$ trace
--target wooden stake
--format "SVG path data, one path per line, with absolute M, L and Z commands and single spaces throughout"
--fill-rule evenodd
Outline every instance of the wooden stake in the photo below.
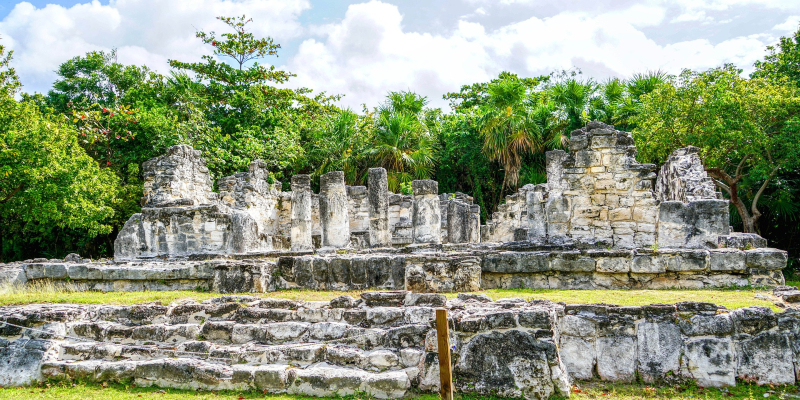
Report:
M 442 400 L 453 400 L 453 389 L 451 365 L 451 357 L 449 339 L 449 329 L 446 309 L 436 309 L 436 324 L 438 344 L 438 352 L 440 372 L 440 381 L 441 385 L 440 394 Z

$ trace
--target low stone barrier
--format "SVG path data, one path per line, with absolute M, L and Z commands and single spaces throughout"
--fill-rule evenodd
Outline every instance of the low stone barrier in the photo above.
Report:
M 464 292 L 495 288 L 578 289 L 651 289 L 678 288 L 692 289 L 739 286 L 778 286 L 784 284 L 782 271 L 788 259 L 785 251 L 769 248 L 742 250 L 730 248 L 714 249 L 647 249 L 627 250 L 602 248 L 600 244 L 581 246 L 571 245 L 536 245 L 529 242 L 514 242 L 503 246 L 449 245 L 436 244 L 375 252 L 369 250 L 314 253 L 270 253 L 230 256 L 211 256 L 206 261 L 160 260 L 133 262 L 66 262 L 58 260 L 21 263 L 0 267 L 0 279 L 24 284 L 41 280 L 70 281 L 77 289 L 111 291 L 161 290 L 211 290 L 224 293 L 261 292 L 283 289 L 349 290 L 378 289 L 402 289 L 418 292 Z
M 708 303 L 683 302 L 678 304 L 623 307 L 604 305 L 567 305 L 537 300 L 506 299 L 494 302 L 484 295 L 462 294 L 449 301 L 442 295 L 394 291 L 364 293 L 359 300 L 344 295 L 329 302 L 308 302 L 248 296 L 224 296 L 199 303 L 185 302 L 165 306 L 154 302 L 129 306 L 90 305 L 39 305 L 0 307 L 0 386 L 26 385 L 45 379 L 94 381 L 98 382 L 131 381 L 138 385 L 197 389 L 258 389 L 266 392 L 329 396 L 366 392 L 377 398 L 400 398 L 414 391 L 432 392 L 438 390 L 439 377 L 434 312 L 436 306 L 449 309 L 454 381 L 459 392 L 543 400 L 554 394 L 569 396 L 569 385 L 576 380 L 597 379 L 621 383 L 639 378 L 651 384 L 684 379 L 695 379 L 700 386 L 733 386 L 737 377 L 763 384 L 794 384 L 800 369 L 800 311 L 790 310 L 777 314 L 762 306 L 731 310 Z

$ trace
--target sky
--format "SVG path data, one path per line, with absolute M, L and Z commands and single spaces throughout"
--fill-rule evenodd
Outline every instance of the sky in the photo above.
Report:
M 800 0 L 405 0 L 401 1 L 285 0 L 108 0 L 87 2 L 79 0 L 0 0 L 0 43 L 14 51 L 14 66 L 26 92 L 46 92 L 57 77 L 55 71 L 61 63 L 90 51 L 117 49 L 119 63 L 145 65 L 159 72 L 168 73 L 168 60 L 197 61 L 212 50 L 195 37 L 196 30 L 223 32 L 225 27 L 214 17 L 243 15 L 253 18 L 252 31 L 258 36 L 269 36 L 282 46 L 278 56 L 259 61 L 297 74 L 287 85 L 345 95 L 341 105 L 360 111 L 362 105 L 377 106 L 389 91 L 411 90 L 426 96 L 432 106 L 447 107 L 442 95 L 469 84 L 488 81 L 504 70 L 524 76 L 546 75 L 554 71 L 576 68 L 597 81 L 654 70 L 676 74 L 685 68 L 703 70 L 731 62 L 750 73 L 754 62 L 766 56 L 766 47 L 800 28 Z

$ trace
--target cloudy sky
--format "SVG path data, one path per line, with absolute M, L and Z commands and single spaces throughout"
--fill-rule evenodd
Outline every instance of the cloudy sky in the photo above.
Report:
M 344 94 L 343 104 L 360 111 L 360 104 L 376 105 L 388 91 L 409 89 L 428 96 L 434 106 L 445 106 L 441 94 L 457 90 L 461 85 L 488 80 L 505 69 L 527 77 L 577 67 L 587 76 L 600 80 L 658 69 L 677 74 L 682 68 L 704 69 L 731 62 L 750 72 L 753 62 L 765 55 L 765 47 L 800 27 L 800 0 L 783 0 L 394 0 L 361 2 L 338 0 L 115 0 L 92 1 L 70 0 L 0 0 L 0 41 L 15 52 L 14 65 L 27 92 L 48 91 L 60 63 L 89 51 L 118 49 L 118 58 L 121 63 L 146 65 L 161 72 L 168 71 L 168 60 L 194 61 L 211 51 L 193 36 L 197 30 L 224 30 L 214 16 L 247 14 L 255 20 L 251 27 L 256 35 L 272 37 L 283 46 L 278 58 L 264 60 L 297 74 L 290 86 L 304 86 L 319 91 Z

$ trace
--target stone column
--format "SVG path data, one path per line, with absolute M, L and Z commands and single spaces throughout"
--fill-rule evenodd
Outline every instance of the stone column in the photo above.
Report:
M 311 219 L 312 194 L 310 186 L 310 175 L 294 175 L 291 180 L 292 197 L 291 198 L 291 251 L 309 251 L 313 250 L 312 237 L 312 217 Z
M 370 168 L 368 172 L 368 185 L 369 239 L 370 247 L 391 247 L 391 232 L 389 226 L 389 217 L 388 213 L 389 201 L 388 184 L 387 171 L 383 168 Z
M 438 182 L 431 180 L 414 180 L 412 184 L 414 199 L 412 214 L 413 230 L 413 243 L 433 243 L 437 244 L 441 243 L 441 216 L 440 203 L 438 195 Z
M 529 190 L 526 194 L 528 228 L 529 226 L 527 240 L 533 240 L 539 238 L 545 238 L 547 235 L 547 217 L 545 212 L 545 208 L 547 192 L 547 184 L 534 185 L 534 190 Z
M 477 243 L 481 242 L 480 210 L 480 205 L 470 205 L 469 224 L 469 243 Z
M 348 246 L 350 242 L 350 237 L 348 207 L 348 200 L 343 171 L 334 171 L 322 175 L 320 178 L 320 222 L 322 234 L 321 247 L 343 248 Z
M 447 212 L 447 223 L 448 243 L 465 243 L 469 241 L 469 225 L 470 221 L 469 214 L 470 209 L 469 205 L 460 201 L 454 199 L 449 202 Z

